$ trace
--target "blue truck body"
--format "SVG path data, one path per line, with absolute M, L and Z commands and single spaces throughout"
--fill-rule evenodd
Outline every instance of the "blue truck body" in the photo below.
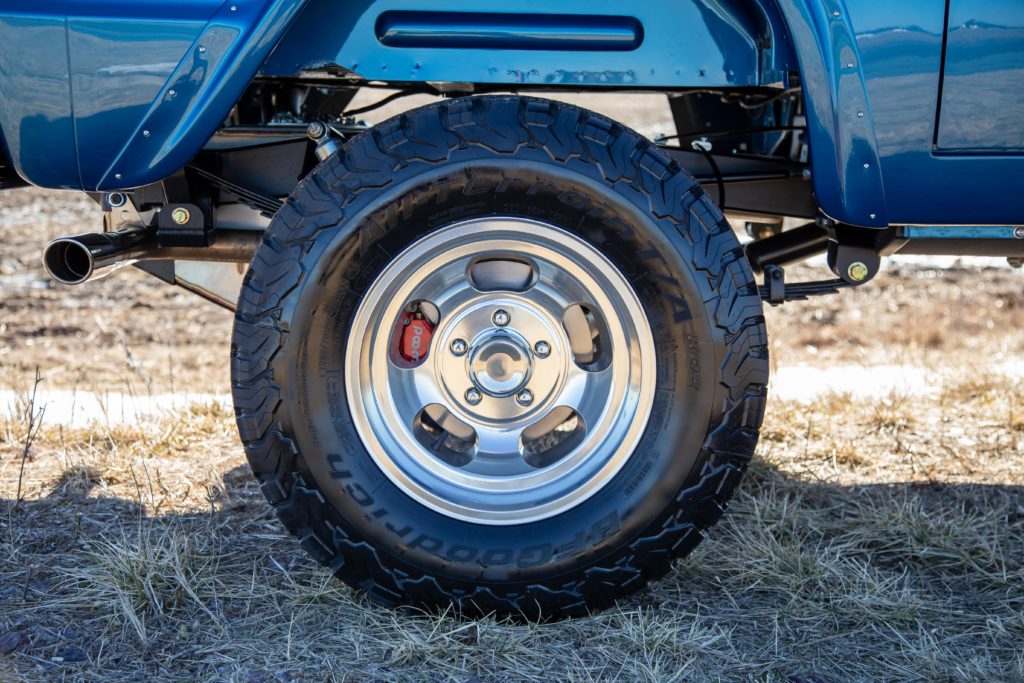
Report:
M 412 0 L 3 0 L 0 4 L 0 130 L 7 156 L 21 178 L 43 187 L 103 191 L 136 187 L 160 181 L 188 163 L 208 142 L 254 77 L 290 78 L 311 67 L 336 66 L 366 81 L 397 83 L 460 82 L 533 89 L 558 88 L 664 91 L 716 87 L 786 88 L 788 75 L 799 72 L 804 95 L 815 197 L 823 212 L 838 222 L 873 227 L 902 224 L 1011 224 L 1024 222 L 1024 6 L 1017 0 L 900 0 L 654 0 L 630 4 L 600 0 L 522 1 L 511 11 L 489 12 L 470 0 L 419 2 Z

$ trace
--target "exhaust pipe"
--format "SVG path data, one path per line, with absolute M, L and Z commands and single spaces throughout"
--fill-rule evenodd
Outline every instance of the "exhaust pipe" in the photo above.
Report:
M 245 263 L 250 262 L 262 235 L 259 231 L 219 230 L 212 245 L 205 247 L 160 247 L 156 241 L 156 231 L 150 228 L 134 227 L 111 232 L 90 233 L 53 240 L 43 250 L 43 264 L 49 275 L 58 282 L 70 285 L 80 284 L 103 277 L 119 267 L 143 260 L 180 260 Z
M 43 253 L 44 266 L 51 277 L 62 284 L 80 284 L 107 274 L 120 265 L 127 264 L 144 252 L 147 242 L 155 242 L 152 231 L 141 228 L 132 228 L 113 232 L 91 233 L 55 239 L 46 246 Z

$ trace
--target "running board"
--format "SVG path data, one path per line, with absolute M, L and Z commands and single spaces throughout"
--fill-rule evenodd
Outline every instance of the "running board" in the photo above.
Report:
M 893 253 L 921 255 L 991 256 L 995 257 L 1024 258 L 1024 226 L 902 226 L 896 228 L 891 250 L 884 253 Z

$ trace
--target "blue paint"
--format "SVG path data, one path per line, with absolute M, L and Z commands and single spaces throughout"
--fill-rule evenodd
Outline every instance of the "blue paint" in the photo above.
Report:
M 1018 229 L 1013 226 L 904 226 L 900 231 L 902 237 L 916 239 L 1020 239 L 1016 233 Z
M 205 21 L 185 20 L 172 22 L 148 20 L 120 20 L 91 16 L 71 16 L 67 24 L 75 115 L 74 122 L 78 144 L 78 160 L 83 187 L 96 188 L 112 162 L 112 156 L 128 144 L 137 126 L 177 67 L 182 57 L 190 48 L 204 28 Z
M 643 41 L 643 28 L 635 18 L 622 16 L 589 16 L 556 14 L 542 15 L 526 15 L 509 13 L 386 11 L 378 17 L 375 27 L 376 36 L 381 45 L 397 48 L 451 48 L 521 50 L 628 51 L 637 49 Z
M 21 176 L 38 185 L 58 188 L 100 190 L 132 187 L 155 182 L 175 172 L 190 160 L 217 129 L 302 5 L 291 0 L 146 0 L 8 0 L 0 6 L 0 125 L 9 157 Z
M 237 0 L 222 4 L 187 51 L 141 120 L 136 124 L 127 144 L 112 161 L 101 178 L 96 179 L 96 188 L 102 190 L 152 183 L 169 175 L 187 163 L 219 127 L 261 64 L 301 7 L 301 3 L 290 0 Z
M 921 223 L 944 225 L 952 223 L 977 224 L 1024 224 L 1024 157 L 1016 155 L 941 154 L 934 148 L 942 62 L 942 41 L 945 30 L 945 9 L 943 0 L 910 0 L 881 4 L 874 0 L 845 0 L 853 18 L 884 181 L 888 219 L 891 224 Z M 982 98 L 970 107 L 970 116 L 980 123 L 1005 115 L 990 108 Z M 975 7 L 984 8 L 994 0 L 974 0 Z M 1011 114 L 1019 123 L 1024 114 L 1020 108 Z
M 735 12 L 733 0 L 647 0 L 626 6 L 613 0 L 521 0 L 513 5 L 515 12 L 483 12 L 479 0 L 452 0 L 424 5 L 421 0 L 394 0 L 338 2 L 331 0 L 311 0 L 261 70 L 265 76 L 292 76 L 310 64 L 332 64 L 354 71 L 368 80 L 439 81 L 503 84 L 657 87 L 733 85 L 742 86 L 765 85 L 764 74 L 777 78 L 785 51 L 769 55 L 770 63 L 762 70 L 760 41 L 770 34 L 767 14 Z M 386 44 L 378 37 L 389 16 L 429 16 L 430 37 L 421 36 L 414 44 Z M 603 41 L 613 40 L 615 48 L 566 50 L 568 42 L 596 40 L 594 27 L 604 27 Z M 483 47 L 481 36 L 500 34 L 511 25 L 519 29 L 502 37 L 504 45 Z M 642 41 L 637 46 L 624 25 L 624 15 L 642 31 Z M 565 31 L 558 46 L 549 44 L 558 34 L 551 15 L 560 16 Z M 543 38 L 535 32 L 544 24 Z M 472 38 L 467 35 L 467 26 L 474 29 Z M 606 32 L 615 26 L 615 37 Z M 445 35 L 449 45 L 440 42 Z
M 972 0 L 950 0 L 937 148 L 942 151 L 971 150 L 1024 152 L 1024 14 L 1024 3 L 1019 0 L 992 0 L 982 3 Z M 979 103 L 983 103 L 984 115 L 979 117 Z
M 64 12 L 66 0 L 8 0 L 0 12 L 0 124 L 8 157 L 22 177 L 38 184 L 61 189 L 81 189 L 81 184 L 75 151 L 76 146 L 71 105 Z
M 255 74 L 289 77 L 312 65 L 336 64 L 370 80 L 403 82 L 456 81 L 515 86 L 655 89 L 786 85 L 786 73 L 799 67 L 804 88 L 816 196 L 824 211 L 837 220 L 860 225 L 920 223 L 1008 224 L 1024 222 L 1024 8 L 1020 0 L 951 0 L 947 28 L 945 0 L 651 0 L 626 5 L 608 0 L 524 0 L 500 12 L 481 12 L 479 0 L 443 0 L 425 5 L 417 0 L 4 0 L 0 6 L 0 132 L 9 157 L 22 177 L 42 186 L 96 190 L 130 187 L 158 181 L 185 165 L 211 137 Z

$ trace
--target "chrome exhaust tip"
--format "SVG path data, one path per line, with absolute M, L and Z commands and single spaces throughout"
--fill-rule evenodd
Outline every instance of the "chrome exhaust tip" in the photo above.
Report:
M 55 239 L 46 246 L 43 252 L 43 264 L 50 277 L 63 284 L 76 285 L 102 277 L 120 265 L 124 265 L 139 257 L 146 242 L 152 240 L 152 231 L 138 228 L 132 228 L 113 232 L 91 233 Z
M 51 278 L 63 284 L 71 285 L 84 283 L 93 276 L 95 265 L 92 255 L 87 246 L 72 237 L 57 239 L 49 243 L 44 250 L 43 257 L 44 266 Z

